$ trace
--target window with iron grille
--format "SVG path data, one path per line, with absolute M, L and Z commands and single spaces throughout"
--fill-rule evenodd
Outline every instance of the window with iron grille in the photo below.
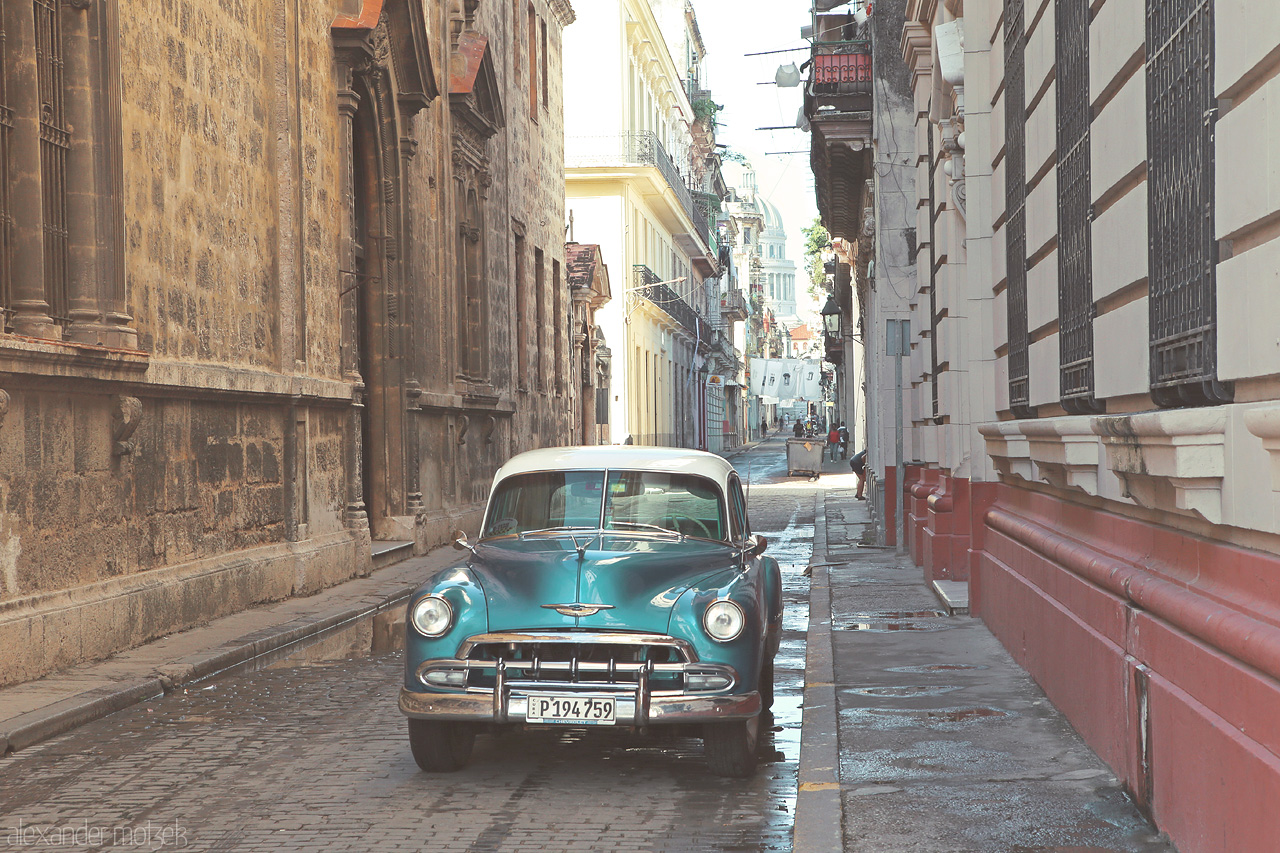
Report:
M 928 137 L 929 213 L 929 272 L 930 294 L 929 299 L 930 323 L 932 415 L 935 423 L 941 423 L 938 381 L 939 380 L 938 337 L 937 332 L 936 265 L 936 169 L 934 135 L 934 125 L 928 124 Z
M 70 136 L 66 125 L 64 106 L 62 42 L 58 0 L 34 0 L 36 41 L 42 200 L 46 294 L 53 318 L 60 323 L 68 322 L 67 287 L 68 243 L 67 216 L 67 158 L 70 147 Z
M 1029 402 L 1029 335 L 1027 326 L 1026 233 L 1025 206 L 1026 198 L 1024 57 L 1025 53 L 1024 0 L 1005 0 L 1005 132 L 1006 234 L 1009 396 L 1011 412 L 1017 417 L 1033 417 Z
M 1060 398 L 1067 412 L 1082 414 L 1102 411 L 1094 396 L 1093 305 L 1091 271 L 1091 203 L 1089 69 L 1089 0 L 1059 0 L 1056 4 L 1057 143 L 1058 157 L 1058 233 Z
M 1216 379 L 1216 245 L 1214 235 L 1214 131 L 1217 107 L 1214 90 L 1214 0 L 1146 0 L 1146 13 L 1149 264 L 1150 379 L 1152 399 L 1160 406 L 1204 405 L 1231 401 L 1231 386 Z

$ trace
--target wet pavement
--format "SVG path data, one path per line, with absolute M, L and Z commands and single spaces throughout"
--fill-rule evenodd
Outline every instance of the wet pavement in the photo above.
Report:
M 700 740 L 597 730 L 532 731 L 480 736 L 470 765 L 454 774 L 422 774 L 413 761 L 396 699 L 403 663 L 399 653 L 274 668 L 218 679 L 131 707 L 0 761 L 0 839 L 28 840 L 32 849 L 336 850 L 535 851 L 789 851 L 792 846 L 809 583 L 804 574 L 812 549 L 814 515 L 813 490 L 761 485 L 777 473 L 777 459 L 751 463 L 750 514 L 754 530 L 767 536 L 784 574 L 784 634 L 776 668 L 775 724 L 762 740 L 760 771 L 750 780 L 726 780 L 708 773 Z
M 753 527 L 783 566 L 785 610 L 773 728 L 762 741 L 760 771 L 749 781 L 725 780 L 708 773 L 699 739 L 599 730 L 528 731 L 478 737 L 472 763 L 455 774 L 421 774 L 409 753 L 404 721 L 395 705 L 403 658 L 397 653 L 271 667 L 196 684 L 92 722 L 0 760 L 0 842 L 29 849 L 339 850 L 536 851 L 868 851 L 874 853 L 1160 853 L 1173 850 L 1143 820 L 1111 775 L 977 619 L 946 616 L 916 567 L 888 550 L 858 547 L 869 519 L 844 462 L 828 463 L 820 481 L 786 476 L 784 436 L 775 436 L 733 458 L 746 480 Z
M 1084 744 L 1066 720 L 977 618 L 947 615 L 925 580 L 922 570 L 892 550 L 857 546 L 870 539 L 867 503 L 854 498 L 854 479 L 838 465 L 827 465 L 822 479 L 823 539 L 815 550 L 814 585 L 827 594 L 813 598 L 830 602 L 829 622 L 809 634 L 810 644 L 829 643 L 838 747 L 839 809 L 843 851 L 851 853 L 1166 853 L 1175 849 L 1146 822 L 1105 764 Z

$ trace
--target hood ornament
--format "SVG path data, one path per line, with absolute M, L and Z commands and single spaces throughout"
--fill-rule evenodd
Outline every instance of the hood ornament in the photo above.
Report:
M 554 610 L 562 615 L 573 617 L 581 617 L 592 616 L 602 610 L 614 609 L 614 605 L 575 603 L 561 604 L 547 604 L 541 605 L 542 608 Z

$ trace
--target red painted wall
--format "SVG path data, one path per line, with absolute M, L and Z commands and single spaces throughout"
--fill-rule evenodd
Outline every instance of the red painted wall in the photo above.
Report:
M 1270 853 L 1280 849 L 1280 576 L 1280 557 L 1221 544 L 1006 485 L 976 484 L 964 515 L 970 522 L 971 606 L 1101 757 L 1105 759 L 1183 853 Z

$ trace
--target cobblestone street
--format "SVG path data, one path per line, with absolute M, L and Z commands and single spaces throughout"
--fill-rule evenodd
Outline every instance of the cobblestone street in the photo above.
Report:
M 775 729 L 761 746 L 761 768 L 746 782 L 718 778 L 708 773 L 699 739 L 641 737 L 622 731 L 532 731 L 480 737 L 471 765 L 456 774 L 420 773 L 410 754 L 404 719 L 395 706 L 402 664 L 400 653 L 277 668 L 206 683 L 123 711 L 10 757 L 0 764 L 0 839 L 22 849 L 351 850 L 505 851 L 779 851 L 790 850 L 797 767 L 808 582 L 801 574 L 812 552 L 813 486 L 751 487 L 752 521 L 782 565 L 786 587 L 786 631 L 778 661 Z

